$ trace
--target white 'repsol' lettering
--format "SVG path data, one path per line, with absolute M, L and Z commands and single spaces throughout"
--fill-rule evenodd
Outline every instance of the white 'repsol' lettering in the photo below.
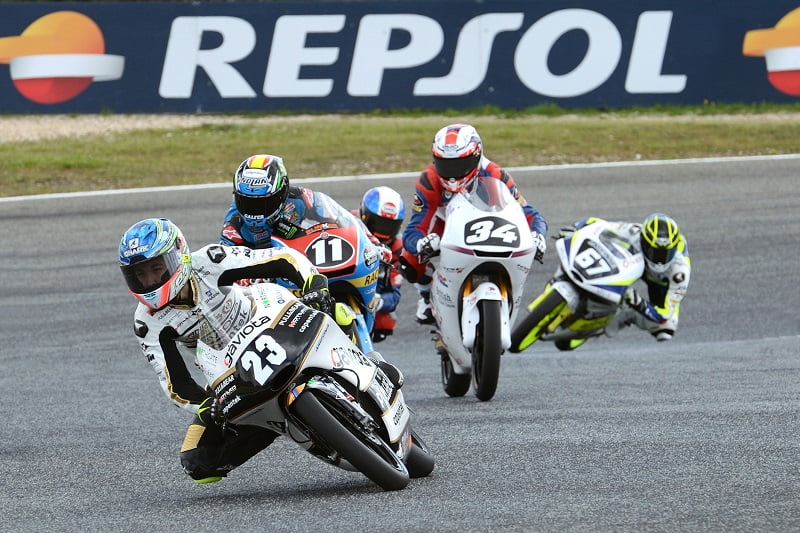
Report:
M 460 31 L 450 63 L 450 71 L 442 77 L 420 77 L 414 84 L 413 97 L 463 95 L 475 90 L 486 80 L 495 39 L 503 32 L 521 31 L 514 51 L 514 70 L 519 81 L 532 92 L 551 97 L 573 97 L 589 93 L 604 84 L 619 66 L 625 44 L 616 25 L 604 15 L 588 9 L 563 9 L 545 15 L 522 31 L 523 13 L 483 13 L 468 21 Z M 346 82 L 322 75 L 300 77 L 303 67 L 317 67 L 313 72 L 322 72 L 340 60 L 340 48 L 335 46 L 311 46 L 307 37 L 312 34 L 341 34 L 338 38 L 354 43 L 346 83 L 346 94 L 355 97 L 377 97 L 386 89 L 384 79 L 386 71 L 411 69 L 428 64 L 442 53 L 445 40 L 442 25 L 435 19 L 423 14 L 364 14 L 357 25 L 348 23 L 345 14 L 305 15 L 283 15 L 276 20 L 265 65 L 262 93 L 264 97 L 319 98 L 331 95 L 335 85 Z M 256 53 L 257 33 L 252 24 L 241 18 L 225 16 L 183 17 L 173 19 L 167 46 L 158 94 L 165 98 L 187 99 L 192 96 L 197 70 L 202 69 L 222 98 L 257 98 L 258 94 L 234 64 Z M 625 90 L 631 94 L 681 93 L 686 86 L 687 76 L 679 74 L 662 75 L 673 13 L 669 11 L 645 11 L 639 15 L 626 73 Z M 549 68 L 548 59 L 555 44 L 566 32 L 583 31 L 589 41 L 582 60 L 569 72 L 555 74 Z M 200 49 L 205 32 L 216 32 L 221 39 L 214 49 Z M 393 31 L 405 32 L 410 38 L 401 48 L 389 47 Z M 259 36 L 270 33 L 259 27 Z

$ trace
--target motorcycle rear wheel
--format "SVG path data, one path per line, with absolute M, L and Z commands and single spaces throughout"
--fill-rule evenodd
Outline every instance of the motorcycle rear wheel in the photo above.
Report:
M 367 477 L 387 491 L 400 490 L 406 487 L 410 479 L 409 473 L 405 465 L 388 445 L 373 432 L 368 435 L 359 424 L 351 418 L 350 414 L 332 402 L 328 402 L 317 398 L 312 392 L 308 391 L 299 396 L 295 401 L 295 412 L 315 434 Z
M 472 376 L 474 392 L 477 398 L 482 401 L 489 401 L 494 395 L 497 388 L 499 377 L 501 356 L 503 351 L 500 337 L 501 327 L 501 302 L 496 300 L 486 300 L 479 303 L 480 319 L 477 328 L 477 333 L 472 354 Z
M 511 344 L 509 348 L 509 352 L 516 353 L 520 352 L 535 342 L 540 336 L 542 331 L 554 317 L 556 311 L 563 307 L 566 302 L 562 296 L 555 290 L 552 290 L 534 309 L 517 323 L 512 330 L 511 335 Z

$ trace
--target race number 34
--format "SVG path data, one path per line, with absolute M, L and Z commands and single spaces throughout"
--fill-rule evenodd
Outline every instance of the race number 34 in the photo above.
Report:
M 468 225 L 465 229 L 464 240 L 466 244 L 471 245 L 483 244 L 483 245 L 506 246 L 515 246 L 520 240 L 519 231 L 517 227 L 503 219 L 496 217 L 488 217 L 479 219 Z

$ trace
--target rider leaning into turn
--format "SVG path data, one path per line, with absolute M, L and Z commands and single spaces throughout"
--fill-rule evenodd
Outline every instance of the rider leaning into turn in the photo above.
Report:
M 541 262 L 546 249 L 547 223 L 538 210 L 527 202 L 517 188 L 511 174 L 483 155 L 482 140 L 474 127 L 467 124 L 452 124 L 442 128 L 436 133 L 432 145 L 433 160 L 421 173 L 417 179 L 410 220 L 403 233 L 403 249 L 400 259 L 401 272 L 408 281 L 414 284 L 420 294 L 416 316 L 417 321 L 422 324 L 434 323 L 430 307 L 430 292 L 433 269 L 425 259 L 439 250 L 440 238 L 444 228 L 444 208 L 455 194 L 463 190 L 469 190 L 477 177 L 499 179 L 505 184 L 522 207 L 528 221 L 537 248 L 536 259 Z
M 691 265 L 687 242 L 673 218 L 661 213 L 653 213 L 646 218 L 643 223 L 611 222 L 617 225 L 617 234 L 629 241 L 631 245 L 642 251 L 645 261 L 645 268 L 641 279 L 647 284 L 649 301 L 642 297 L 635 288 L 631 287 L 622 296 L 627 308 L 621 310 L 616 320 L 620 326 L 635 324 L 640 328 L 649 332 L 659 341 L 672 340 L 678 325 L 680 308 L 680 304 L 686 293 L 690 281 Z M 560 236 L 568 236 L 574 230 L 602 220 L 593 216 L 576 223 L 574 227 L 561 230 Z M 587 339 L 575 339 L 569 348 L 575 348 Z
M 286 278 L 302 288 L 304 303 L 329 314 L 332 305 L 327 280 L 300 252 L 287 248 L 254 250 L 211 243 L 192 254 L 180 229 L 173 222 L 163 219 L 144 219 L 129 228 L 122 237 L 119 248 L 119 263 L 129 290 L 139 302 L 134 317 L 134 332 L 145 357 L 155 371 L 163 391 L 173 403 L 195 415 L 187 431 L 180 453 L 182 466 L 187 474 L 199 484 L 218 481 L 271 443 L 279 434 L 257 426 L 239 426 L 233 431 L 223 430 L 224 417 L 219 403 L 207 387 L 195 381 L 189 369 L 195 365 L 195 348 L 202 325 L 212 323 L 201 319 L 202 309 L 226 309 L 227 292 L 220 288 L 243 278 Z M 228 324 L 230 328 L 242 326 L 233 316 L 231 320 L 213 320 L 217 324 Z

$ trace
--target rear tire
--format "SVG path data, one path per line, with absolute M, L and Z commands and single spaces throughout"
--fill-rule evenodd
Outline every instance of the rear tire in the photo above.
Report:
M 477 333 L 472 354 L 472 369 L 473 385 L 476 397 L 482 401 L 489 401 L 494 395 L 497 388 L 499 377 L 501 356 L 503 352 L 501 338 L 501 302 L 496 300 L 485 300 L 479 303 L 480 318 L 477 329 Z
M 306 390 L 294 402 L 294 411 L 317 436 L 335 450 L 346 460 L 371 480 L 387 491 L 404 489 L 409 482 L 410 476 L 405 464 L 399 459 L 392 449 L 373 432 L 371 434 L 372 439 L 364 439 L 364 430 L 354 421 L 347 412 L 334 403 L 318 399 L 312 392 Z
M 509 348 L 509 352 L 516 353 L 520 352 L 529 346 L 538 339 L 542 331 L 552 319 L 553 312 L 564 305 L 566 301 L 556 290 L 552 290 L 532 311 L 515 325 L 511 333 L 511 344 Z M 533 330 L 537 330 L 533 338 L 526 339 Z

